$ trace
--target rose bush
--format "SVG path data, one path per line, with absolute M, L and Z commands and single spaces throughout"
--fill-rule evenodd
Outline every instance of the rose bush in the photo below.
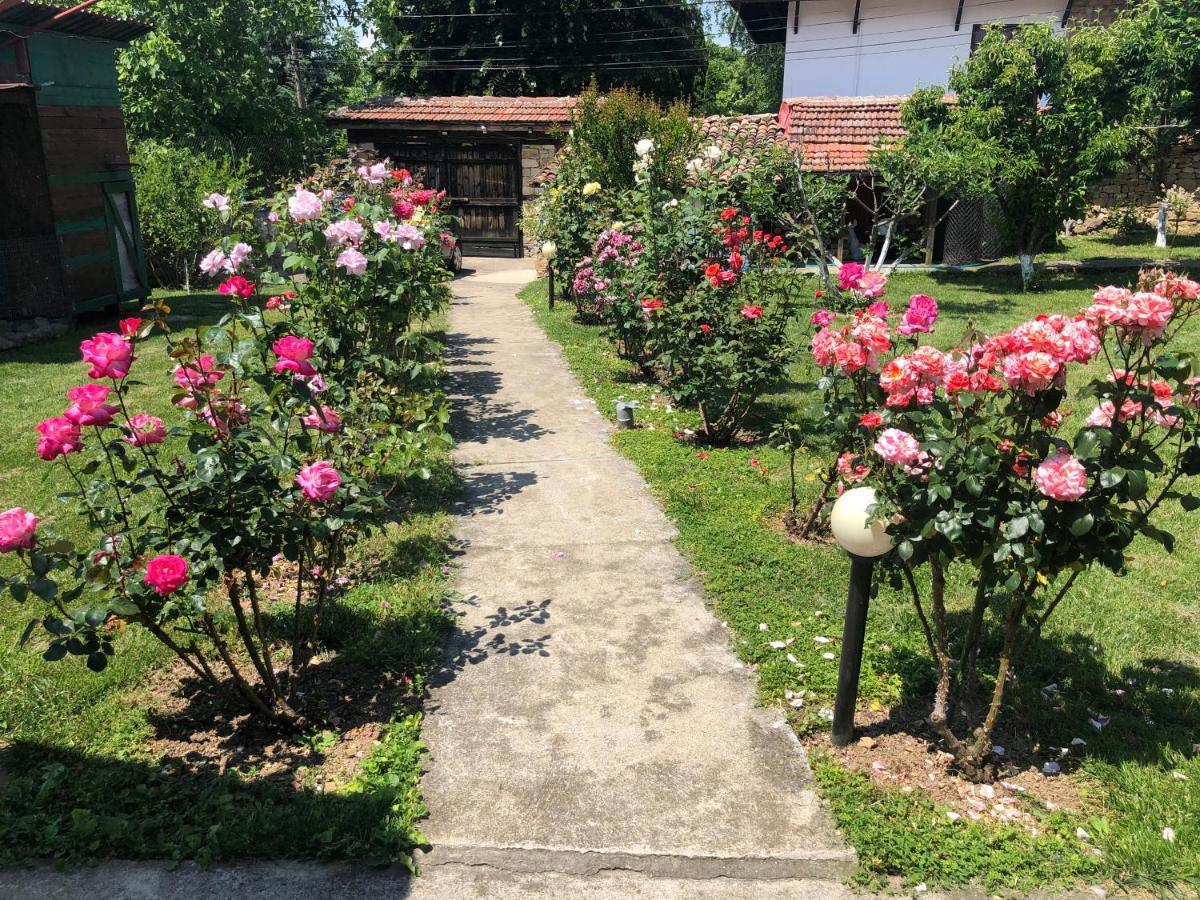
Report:
M 95 542 L 81 546 L 61 539 L 33 513 L 19 508 L 0 513 L 0 552 L 19 556 L 25 571 L 3 581 L 17 602 L 41 601 L 47 612 L 30 622 L 25 638 L 42 625 L 48 661 L 81 655 L 95 671 L 107 666 L 120 625 L 142 626 L 171 650 L 189 671 L 225 699 L 265 718 L 294 726 L 305 716 L 296 704 L 297 688 L 317 650 L 318 634 L 351 546 L 383 521 L 388 482 L 419 470 L 446 417 L 433 387 L 438 347 L 416 327 L 445 304 L 447 293 L 438 243 L 437 195 L 414 186 L 409 175 L 376 164 L 348 173 L 330 168 L 271 203 L 275 234 L 261 247 L 244 210 L 222 195 L 205 199 L 228 221 L 229 233 L 201 266 L 218 279 L 229 309 L 216 325 L 184 335 L 172 333 L 167 304 L 154 301 L 137 317 L 80 344 L 89 382 L 70 389 L 64 414 L 39 424 L 36 451 L 46 461 L 64 467 L 78 489 L 70 498 L 92 526 Z M 154 332 L 164 335 L 172 360 L 176 415 L 170 424 L 135 408 L 131 373 L 139 369 L 139 346 Z M 294 598 L 272 609 L 259 590 L 263 576 L 283 560 L 294 569 Z M 280 293 L 263 301 L 258 283 L 282 283 Z M 272 257 L 281 257 L 287 280 L 264 269 Z M 365 259 L 345 265 L 349 251 Z
M 1084 572 L 1097 564 L 1117 574 L 1124 572 L 1133 540 L 1141 535 L 1173 549 L 1174 538 L 1156 524 L 1156 514 L 1167 501 L 1195 511 L 1200 500 L 1188 487 L 1200 470 L 1200 387 L 1189 358 L 1173 351 L 1171 344 L 1200 306 L 1200 284 L 1171 274 L 1145 272 L 1136 291 L 1115 287 L 1100 288 L 1089 305 L 1073 315 L 1045 315 L 965 348 L 944 352 L 918 340 L 933 325 L 929 298 L 913 298 L 899 326 L 912 334 L 905 342 L 877 312 L 865 310 L 830 321 L 812 340 L 813 357 L 846 407 L 847 426 L 856 420 L 856 478 L 876 487 L 879 500 L 873 517 L 886 521 L 896 546 L 889 563 L 893 585 L 909 591 L 938 674 L 929 720 L 936 735 L 967 776 L 984 777 L 1006 688 L 1016 674 L 1022 648 L 1029 645 Z M 966 568 L 973 595 L 963 627 L 952 633 L 947 583 L 954 568 Z M 1075 373 L 1088 380 L 1075 399 L 1095 406 L 1074 436 L 1062 432 L 1069 379 Z M 985 697 L 980 659 L 984 648 L 998 648 Z M 919 588 L 916 571 L 928 568 L 929 590 Z

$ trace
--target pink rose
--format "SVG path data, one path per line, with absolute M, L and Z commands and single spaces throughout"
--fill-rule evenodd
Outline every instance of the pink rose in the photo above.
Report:
M 223 213 L 229 211 L 229 198 L 219 193 L 215 192 L 206 197 L 203 202 L 203 207 Z
M 364 276 L 368 263 L 367 257 L 357 250 L 352 248 L 343 251 L 339 254 L 334 265 L 344 268 L 348 274 L 356 276 Z
M 886 292 L 887 278 L 884 274 L 871 270 L 863 273 L 858 280 L 857 290 L 866 298 L 871 299 L 880 297 Z
M 120 379 L 125 378 L 134 359 L 132 346 L 120 334 L 103 332 L 97 334 L 92 338 L 81 342 L 80 347 L 83 361 L 91 366 L 87 377 L 95 379 L 105 378 Z
M 37 444 L 37 452 L 43 460 L 50 461 L 62 455 L 78 452 L 83 449 L 79 425 L 65 417 L 53 417 L 45 420 L 35 427 L 42 436 Z
M 336 245 L 353 246 L 362 240 L 364 233 L 364 227 L 354 219 L 345 219 L 331 224 L 323 231 L 328 243 Z
M 189 569 L 187 561 L 178 555 L 161 555 L 149 561 L 147 565 L 143 581 L 161 596 L 167 596 L 175 592 L 187 582 Z
M 938 317 L 938 307 L 936 302 L 933 298 L 926 295 L 918 294 L 911 297 L 907 308 L 898 327 L 901 334 L 910 335 L 917 333 L 931 333 Z
M 119 411 L 118 407 L 104 404 L 111 391 L 107 386 L 95 383 L 73 387 L 67 393 L 67 397 L 71 404 L 64 413 L 65 417 L 80 426 L 104 426 L 110 424 L 114 415 Z
M 131 417 L 129 425 L 131 429 L 125 440 L 135 447 L 140 447 L 159 444 L 166 440 L 166 432 L 162 420 L 157 417 L 139 413 Z
M 38 522 L 38 517 L 18 507 L 0 513 L 0 553 L 7 553 L 17 549 L 31 549 Z
M 1052 499 L 1065 502 L 1073 502 L 1082 497 L 1088 490 L 1088 481 L 1085 467 L 1067 451 L 1060 450 L 1039 465 L 1034 472 L 1034 481 L 1041 493 Z
M 229 260 L 222 251 L 218 249 L 214 249 L 201 260 L 199 268 L 202 273 L 210 277 L 214 277 L 222 272 L 227 271 L 229 264 Z
M 1061 333 L 1070 342 L 1070 357 L 1072 361 L 1082 363 L 1088 362 L 1099 354 L 1101 347 L 1100 339 L 1087 321 L 1081 319 L 1066 324 Z
M 886 318 L 890 311 L 890 307 L 887 301 L 880 300 L 870 304 L 867 308 L 867 312 L 872 316 L 882 318 Z
M 1030 395 L 1034 394 L 1051 386 L 1060 373 L 1061 366 L 1050 354 L 1039 351 L 1028 351 L 1006 357 L 1003 362 L 1003 376 L 1015 390 L 1021 390 Z
M 821 367 L 828 368 L 836 364 L 836 355 L 838 347 L 845 343 L 843 336 L 837 331 L 826 329 L 814 335 L 811 344 L 814 360 Z
M 892 346 L 890 333 L 886 320 L 874 315 L 864 315 L 860 313 L 854 326 L 851 331 L 852 337 L 864 346 L 867 352 L 875 356 L 887 352 Z
M 838 288 L 844 291 L 857 289 L 860 281 L 865 271 L 865 267 L 857 263 L 845 263 L 838 269 Z
M 309 415 L 302 419 L 303 424 L 321 431 L 333 433 L 340 432 L 342 425 L 340 417 L 332 408 L 326 406 L 311 406 Z
M 211 388 L 225 376 L 225 372 L 217 368 L 214 358 L 210 355 L 205 355 L 190 364 L 177 366 L 173 373 L 176 384 L 182 389 L 190 394 L 195 391 Z
M 918 461 L 922 454 L 919 443 L 914 436 L 900 429 L 894 428 L 887 428 L 880 434 L 874 445 L 875 452 L 886 462 L 891 464 L 909 466 Z
M 312 192 L 298 188 L 295 193 L 288 201 L 288 209 L 293 220 L 299 223 L 310 221 L 319 217 L 323 208 L 322 200 Z
M 253 294 L 256 287 L 254 283 L 248 281 L 244 276 L 238 275 L 234 275 L 218 286 L 218 292 L 223 295 L 235 295 L 247 300 Z
M 303 496 L 310 501 L 320 503 L 327 503 L 332 499 L 341 484 L 341 477 L 334 467 L 327 461 L 319 461 L 300 470 L 296 477 L 295 482 L 301 489 Z
M 744 305 L 741 311 L 741 315 L 747 319 L 752 320 L 757 320 L 762 318 L 764 311 L 763 307 L 756 305 Z
M 1140 334 L 1144 345 L 1149 346 L 1153 339 L 1161 335 L 1166 329 L 1174 314 L 1174 306 L 1170 300 L 1157 294 L 1146 292 L 1138 292 L 1131 297 L 1127 309 L 1127 318 L 1123 325 L 1131 332 Z
M 249 258 L 252 252 L 252 248 L 247 244 L 243 242 L 238 242 L 232 249 L 229 254 L 227 272 L 232 274 L 238 271 Z
M 403 220 L 411 218 L 415 212 L 415 206 L 410 202 L 404 200 L 400 200 L 395 203 L 393 207 L 393 213 L 399 218 Z
M 316 374 L 315 368 L 308 362 L 314 350 L 314 342 L 308 339 L 291 336 L 287 336 L 276 341 L 273 345 L 273 351 L 278 358 L 274 370 L 278 375 L 288 370 L 304 377 L 310 377 Z
M 836 314 L 829 310 L 825 309 L 821 309 L 814 312 L 811 323 L 821 328 L 827 328 L 836 318 Z

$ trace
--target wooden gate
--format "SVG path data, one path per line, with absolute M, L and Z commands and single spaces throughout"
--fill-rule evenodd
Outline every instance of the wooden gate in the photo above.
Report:
M 380 155 L 391 158 L 393 165 L 408 168 L 418 180 L 433 189 L 446 190 L 451 213 L 459 219 L 458 233 L 465 255 L 515 257 L 522 256 L 522 244 L 519 222 L 521 210 L 520 146 L 517 142 L 458 141 L 393 143 L 386 141 L 376 141 L 376 148 Z

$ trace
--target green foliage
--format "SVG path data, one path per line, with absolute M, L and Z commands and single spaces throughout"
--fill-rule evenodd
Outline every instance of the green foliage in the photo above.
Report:
M 781 104 L 785 54 L 783 45 L 763 46 L 724 46 L 710 41 L 708 45 L 709 62 L 702 82 L 697 88 L 694 104 L 696 113 L 702 115 L 733 115 L 775 113 Z
M 944 810 L 931 803 L 919 790 L 908 793 L 878 788 L 862 775 L 846 771 L 821 754 L 813 758 L 814 773 L 845 835 L 855 848 L 864 871 L 878 878 L 901 873 L 908 882 L 925 882 L 931 887 L 977 883 L 990 892 L 1002 889 L 1041 890 L 1095 876 L 1100 867 L 1095 858 L 1088 855 L 1073 837 L 1074 822 L 1060 813 L 1042 817 L 1038 824 L 1040 834 L 1036 838 L 1021 830 L 968 821 L 951 822 Z
M 906 111 L 906 122 L 919 125 L 925 150 L 941 143 L 972 162 L 972 170 L 982 173 L 970 182 L 990 184 L 1000 208 L 1007 237 L 1018 254 L 1032 258 L 1055 236 L 1064 219 L 1078 218 L 1086 206 L 1089 187 L 1105 176 L 1117 173 L 1127 158 L 1131 137 L 1119 117 L 1122 95 L 1112 74 L 1118 62 L 1115 46 L 1107 30 L 1091 27 L 1060 35 L 1044 25 L 1024 25 L 1009 37 L 1002 28 L 990 28 L 974 54 L 951 73 L 950 88 L 957 93 L 957 102 L 947 107 L 930 102 L 934 92 L 924 92 Z
M 346 96 L 359 78 L 360 54 L 351 31 L 341 23 L 342 4 L 300 0 L 217 0 L 201 3 L 182 3 L 175 0 L 104 0 L 103 11 L 153 22 L 155 30 L 117 54 L 125 119 L 133 140 L 154 140 L 192 149 L 212 157 L 248 158 L 267 185 L 295 175 L 330 148 L 334 139 L 322 120 L 323 113 Z
M 656 101 L 633 90 L 621 89 L 602 94 L 593 86 L 580 96 L 568 143 L 572 163 L 582 168 L 589 180 L 597 181 L 607 190 L 618 192 L 632 189 L 636 183 L 638 154 L 635 149 L 639 141 L 647 139 L 654 143 L 649 170 L 639 174 L 665 190 L 677 189 L 684 180 L 686 163 L 698 147 L 698 135 L 689 119 L 686 106 L 678 104 L 665 108 Z
M 614 0 L 364 0 L 365 12 L 376 30 L 378 43 L 369 63 L 380 91 L 391 94 L 574 95 L 594 80 L 604 90 L 628 85 L 666 101 L 689 97 L 707 62 L 701 9 L 689 4 L 631 4 Z
M 209 250 L 219 235 L 214 212 L 203 207 L 203 199 L 215 192 L 228 193 L 237 201 L 243 200 L 254 177 L 245 161 L 209 157 L 193 150 L 147 140 L 134 145 L 132 160 L 137 186 L 137 203 L 148 268 L 158 285 L 189 286 L 201 254 Z

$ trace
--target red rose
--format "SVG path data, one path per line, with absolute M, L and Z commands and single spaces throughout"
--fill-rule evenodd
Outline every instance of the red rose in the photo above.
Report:
M 731 207 L 724 209 L 720 214 L 721 221 L 728 222 L 737 216 L 737 209 Z
M 711 332 L 711 326 L 707 324 L 703 324 L 700 326 L 700 330 L 703 334 L 707 334 Z
M 710 279 L 714 278 L 720 273 L 721 269 L 720 265 L 716 263 L 712 263 L 705 268 L 705 276 Z
M 871 412 L 865 414 L 860 417 L 860 426 L 871 429 L 875 428 L 883 423 L 883 418 L 881 414 L 876 412 Z
M 126 337 L 134 337 L 138 333 L 143 321 L 141 318 L 133 317 L 123 319 L 119 321 L 119 330 L 122 335 Z
M 234 275 L 219 286 L 218 290 L 221 295 L 236 295 L 241 297 L 246 300 L 254 293 L 255 285 L 247 280 L 244 276 L 238 275 Z
M 750 320 L 757 320 L 761 318 L 764 312 L 763 307 L 756 305 L 747 305 L 742 308 L 741 313 L 744 317 Z

